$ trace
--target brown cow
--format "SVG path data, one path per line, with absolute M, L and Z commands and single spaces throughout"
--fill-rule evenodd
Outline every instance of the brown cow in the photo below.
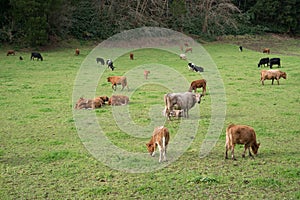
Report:
M 189 52 L 189 50 L 192 54 L 192 47 L 189 47 L 185 49 L 185 53 Z
M 243 125 L 237 125 L 231 124 L 227 127 L 226 132 L 226 145 L 225 143 L 226 150 L 225 155 L 225 159 L 228 159 L 228 150 L 231 150 L 232 160 L 236 160 L 234 156 L 234 148 L 236 144 L 244 144 L 244 151 L 241 157 L 245 157 L 245 153 L 248 148 L 249 152 L 249 156 L 253 158 L 253 157 L 250 151 L 250 147 L 255 155 L 257 154 L 260 144 L 261 143 L 257 143 L 256 138 L 256 134 L 253 128 L 249 126 Z
M 107 101 L 110 99 L 106 96 L 100 96 L 98 97 L 97 97 L 93 99 L 86 99 L 82 97 L 78 100 L 75 106 L 75 109 L 94 109 L 102 107 L 105 103 L 105 101 Z
M 80 50 L 77 48 L 76 47 L 75 54 L 77 56 L 80 54 Z
M 130 53 L 130 60 L 134 60 L 134 54 L 132 53 Z
M 264 80 L 272 80 L 272 86 L 275 78 L 276 79 L 278 83 L 279 86 L 279 80 L 281 77 L 285 79 L 287 78 L 287 74 L 286 73 L 279 70 L 275 70 L 271 69 L 273 70 L 262 70 L 261 73 L 261 81 L 263 86 L 264 84 Z
M 124 76 L 112 76 L 107 78 L 107 82 L 111 82 L 112 84 L 112 88 L 115 92 L 116 90 L 117 85 L 122 85 L 122 87 L 121 91 L 123 91 L 123 90 L 126 86 L 129 92 L 129 88 L 127 82 L 127 78 Z
M 204 96 L 206 93 L 206 81 L 205 79 L 202 79 L 198 80 L 192 81 L 190 87 L 188 91 L 191 92 L 194 90 L 195 94 L 197 92 L 197 90 L 196 92 L 197 88 L 202 88 L 202 95 Z
M 13 50 L 8 50 L 7 52 L 7 56 L 11 55 L 15 55 L 15 51 Z
M 113 95 L 109 98 L 108 103 L 108 105 L 116 106 L 123 105 L 127 105 L 129 102 L 129 98 L 127 96 L 121 95 Z
M 170 136 L 169 131 L 166 127 L 162 126 L 158 127 L 157 126 L 154 130 L 150 141 L 146 144 L 148 151 L 152 157 L 155 156 L 155 148 L 158 146 L 160 154 L 159 161 L 160 162 L 165 161 L 167 160 L 166 155 L 167 146 L 169 142 Z M 163 161 L 162 159 L 163 156 Z
M 149 76 L 150 72 L 149 70 L 144 70 L 144 78 L 147 79 L 148 79 L 148 74 Z
M 268 48 L 264 48 L 263 50 L 263 54 L 264 53 L 270 54 L 270 49 Z

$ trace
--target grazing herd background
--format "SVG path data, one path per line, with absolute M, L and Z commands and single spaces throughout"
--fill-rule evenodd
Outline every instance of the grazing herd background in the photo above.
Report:
M 43 55 L 43 61 L 30 61 L 30 52 L 16 51 L 16 55 L 7 56 L 7 50 L 2 50 L 0 57 L 1 70 L 0 77 L 1 88 L 0 109 L 6 111 L 1 114 L 1 128 L 0 158 L 2 187 L 0 193 L 3 198 L 47 198 L 51 199 L 72 198 L 144 198 L 150 195 L 154 197 L 191 198 L 212 198 L 216 199 L 233 198 L 256 198 L 265 199 L 286 198 L 295 199 L 300 198 L 299 187 L 299 127 L 298 123 L 300 110 L 299 105 L 299 56 L 295 55 L 300 53 L 294 46 L 286 46 L 283 41 L 281 45 L 286 51 L 282 54 L 269 52 L 272 57 L 280 57 L 283 62 L 281 69 L 288 73 L 288 78 L 277 85 L 266 84 L 263 86 L 260 81 L 260 68 L 257 68 L 257 63 L 264 55 L 261 50 L 267 45 L 262 45 L 259 51 L 252 51 L 243 44 L 243 52 L 239 51 L 237 45 L 218 43 L 205 44 L 204 46 L 216 63 L 223 79 L 226 90 L 227 113 L 224 128 L 216 145 L 208 156 L 200 159 L 199 148 L 207 132 L 210 122 L 210 97 L 209 80 L 206 86 L 206 93 L 200 104 L 200 118 L 198 132 L 192 144 L 184 154 L 175 162 L 163 169 L 152 173 L 130 174 L 110 169 L 94 158 L 86 150 L 77 134 L 72 115 L 73 106 L 71 99 L 74 79 L 82 61 L 91 50 L 91 46 L 81 46 L 79 56 L 74 55 L 74 48 L 39 52 Z M 192 73 L 187 66 L 188 61 L 180 59 L 178 55 L 153 49 L 134 50 L 134 60 L 130 60 L 127 54 L 113 61 L 116 66 L 114 71 L 106 69 L 105 78 L 116 74 L 121 75 L 130 69 L 143 63 L 160 63 L 171 66 L 185 76 L 189 82 L 203 78 L 200 73 Z M 255 159 L 246 158 L 235 161 L 224 160 L 225 129 L 230 123 L 245 124 L 254 128 L 259 142 L 261 143 L 258 154 Z M 137 88 L 130 100 L 129 106 L 132 120 L 139 125 L 146 125 L 150 123 L 149 112 L 151 105 L 160 102 L 163 110 L 163 95 L 167 93 L 165 88 L 152 84 L 150 80 L 156 76 L 152 70 L 147 80 L 149 83 Z M 101 126 L 112 143 L 132 152 L 146 152 L 145 143 L 147 143 L 152 133 L 146 139 L 134 138 L 120 130 L 114 122 L 110 105 L 88 112 L 95 112 Z M 95 96 L 111 96 L 115 94 L 126 94 L 127 90 L 114 92 L 106 79 L 100 79 Z M 181 121 L 173 120 L 165 124 L 170 132 L 170 144 Z M 236 158 L 243 152 L 243 146 L 235 146 Z M 19 55 L 28 55 L 23 60 L 19 60 Z M 200 63 L 194 63 L 197 65 L 205 67 Z M 298 39 L 294 44 L 299 45 Z M 142 72 L 136 76 L 143 76 Z M 160 112 L 158 116 L 163 117 Z

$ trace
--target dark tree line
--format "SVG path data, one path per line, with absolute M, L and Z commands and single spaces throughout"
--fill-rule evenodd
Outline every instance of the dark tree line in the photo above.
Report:
M 105 39 L 121 31 L 144 26 L 156 26 L 169 28 L 189 34 L 193 34 L 208 37 L 216 36 L 226 34 L 239 34 L 269 32 L 296 34 L 300 33 L 300 0 L 287 0 L 283 1 L 277 0 L 46 0 L 0 0 L 0 41 L 25 46 L 39 46 L 72 37 L 79 39 Z

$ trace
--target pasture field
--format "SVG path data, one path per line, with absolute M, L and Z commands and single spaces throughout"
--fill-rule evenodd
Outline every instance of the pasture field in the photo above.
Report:
M 73 116 L 73 103 L 72 96 L 75 79 L 81 64 L 93 48 L 92 46 L 81 46 L 81 55 L 74 56 L 74 48 L 64 48 L 41 52 L 45 61 L 30 61 L 30 52 L 18 51 L 16 56 L 6 56 L 6 49 L 0 49 L 0 122 L 0 193 L 1 199 L 179 199 L 300 199 L 300 150 L 300 125 L 300 79 L 299 58 L 300 49 L 297 40 L 296 46 L 281 44 L 285 54 L 273 54 L 271 49 L 270 57 L 281 57 L 283 69 L 287 74 L 287 80 L 280 79 L 280 86 L 268 80 L 263 87 L 260 82 L 260 69 L 256 68 L 259 59 L 266 56 L 259 52 L 251 50 L 245 46 L 243 52 L 239 52 L 236 45 L 224 43 L 209 43 L 204 45 L 218 67 L 226 92 L 226 116 L 223 130 L 216 144 L 208 155 L 200 159 L 199 155 L 200 147 L 206 135 L 211 119 L 211 95 L 208 82 L 207 94 L 200 103 L 200 117 L 198 131 L 192 143 L 180 158 L 159 170 L 146 173 L 131 173 L 112 169 L 93 157 L 85 147 L 78 135 Z M 142 49 L 134 52 L 136 60 L 130 61 L 128 55 L 120 56 L 114 63 L 116 67 L 115 71 L 105 70 L 103 76 L 121 75 L 138 65 L 150 63 L 158 63 L 170 66 L 181 74 L 189 81 L 200 79 L 201 75 L 188 70 L 186 61 L 180 60 L 177 55 L 157 49 Z M 155 72 L 153 69 L 149 76 L 149 83 L 136 88 L 129 84 L 130 90 L 135 90 L 128 105 L 133 123 L 143 126 L 150 123 L 149 110 L 153 104 L 160 105 L 159 109 L 164 108 L 163 95 L 169 91 L 164 87 L 151 84 L 151 79 L 155 79 Z M 243 145 L 236 146 L 235 151 L 236 161 L 224 160 L 225 146 L 225 129 L 231 123 L 251 125 L 255 130 L 258 142 L 262 143 L 255 159 L 241 157 Z M 135 138 L 122 131 L 115 122 L 111 106 L 106 106 L 96 110 L 85 110 L 81 112 L 95 112 L 99 124 L 113 144 L 131 152 L 146 152 L 145 143 L 149 141 L 152 131 L 147 138 Z M 119 85 L 116 92 L 112 92 L 111 85 L 104 79 L 100 79 L 95 95 L 128 94 L 126 90 L 121 92 Z M 182 120 L 165 121 L 171 133 L 170 144 Z M 145 153 L 145 158 L 158 162 L 158 152 L 154 158 Z M 162 113 L 157 113 L 158 118 L 163 118 Z M 20 55 L 24 57 L 23 61 L 18 60 Z M 290 49 L 294 54 L 285 53 Z M 96 65 L 100 68 L 107 66 Z

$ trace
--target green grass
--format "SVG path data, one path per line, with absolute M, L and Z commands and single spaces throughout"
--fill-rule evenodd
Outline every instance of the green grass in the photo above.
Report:
M 247 49 L 241 53 L 234 44 L 211 43 L 204 46 L 217 65 L 225 85 L 227 106 L 225 124 L 220 138 L 208 156 L 199 158 L 200 147 L 205 137 L 211 121 L 211 97 L 209 81 L 207 94 L 200 104 L 200 118 L 198 131 L 187 151 L 177 160 L 157 171 L 146 173 L 129 173 L 112 169 L 93 157 L 85 147 L 77 132 L 73 115 L 73 85 L 82 62 L 92 49 L 92 47 L 81 47 L 81 56 L 74 56 L 74 49 L 61 49 L 43 52 L 44 62 L 29 61 L 29 52 L 18 52 L 17 56 L 7 56 L 4 50 L 0 50 L 0 107 L 2 111 L 0 115 L 1 124 L 0 129 L 0 191 L 1 199 L 172 199 L 299 199 L 299 163 L 300 104 L 299 56 L 275 54 L 269 56 L 279 56 L 284 64 L 282 70 L 287 72 L 288 79 L 280 79 L 280 85 L 271 85 L 271 81 L 266 81 L 263 87 L 259 81 L 260 71 L 257 67 L 258 59 L 266 55 Z M 110 84 L 105 81 L 106 76 L 124 73 L 137 66 L 146 66 L 151 63 L 157 63 L 173 67 L 190 81 L 201 78 L 200 75 L 187 70 L 186 61 L 179 60 L 175 54 L 153 49 L 135 50 L 136 60 L 130 61 L 128 55 L 124 55 L 115 60 L 116 71 L 105 70 L 96 90 L 96 95 L 105 95 L 109 96 L 113 93 Z M 155 84 L 146 84 L 136 88 L 132 81 L 128 80 L 130 88 L 134 92 L 130 99 L 129 110 L 133 122 L 141 127 L 150 125 L 152 119 L 149 113 L 155 104 L 159 108 L 158 118 L 163 118 L 160 113 L 163 107 L 163 95 L 169 91 L 166 87 L 160 87 Z M 229 123 L 246 124 L 254 127 L 257 133 L 257 139 L 262 144 L 255 159 L 241 157 L 243 146 L 237 146 L 235 152 L 238 161 L 224 160 L 225 128 Z M 111 107 L 107 106 L 95 111 L 82 111 L 96 114 L 97 120 L 103 130 L 112 143 L 129 152 L 147 153 L 145 143 L 150 140 L 151 130 L 146 138 L 134 137 L 119 127 L 114 120 Z M 174 120 L 165 124 L 171 132 L 171 144 L 182 120 Z M 148 81 L 156 79 L 155 70 L 151 70 Z M 158 156 L 152 158 L 147 154 L 146 159 L 158 163 Z M 282 42 L 282 49 L 288 52 L 289 46 Z M 299 55 L 300 50 L 291 45 L 292 51 Z M 121 93 L 119 85 L 115 93 L 128 94 L 126 90 Z M 24 61 L 17 60 L 20 54 L 24 57 Z M 143 74 L 136 73 L 136 79 Z

